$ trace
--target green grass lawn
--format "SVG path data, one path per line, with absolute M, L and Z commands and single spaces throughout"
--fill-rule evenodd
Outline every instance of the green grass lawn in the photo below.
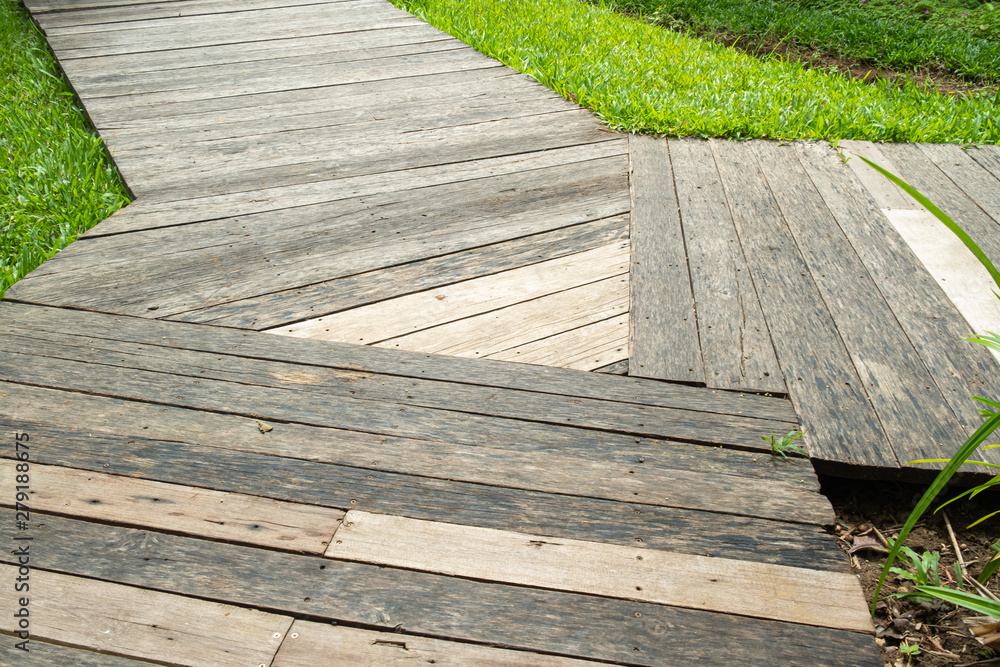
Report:
M 871 84 L 783 60 L 756 58 L 622 15 L 611 7 L 572 0 L 393 0 L 394 3 L 598 113 L 612 128 L 657 134 L 792 139 L 857 139 L 926 142 L 1000 143 L 1000 111 L 989 97 L 950 96 L 911 85 L 900 86 L 885 82 Z
M 903 71 L 923 70 L 933 73 L 946 72 L 973 82 L 987 83 L 1000 81 L 1000 9 L 977 0 L 760 0 L 608 0 L 610 5 L 644 17 L 651 22 L 679 30 L 690 29 L 702 36 L 728 38 L 750 37 L 753 42 L 787 43 L 833 55 L 863 64 Z
M 0 297 L 7 288 L 86 230 L 128 202 L 124 188 L 101 142 L 76 104 L 72 93 L 62 77 L 44 40 L 19 4 L 11 0 L 0 0 L 0 119 Z

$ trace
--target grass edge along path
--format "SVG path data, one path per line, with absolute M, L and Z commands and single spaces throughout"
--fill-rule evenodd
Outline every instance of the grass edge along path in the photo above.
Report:
M 80 234 L 128 203 L 126 191 L 102 141 L 76 103 L 75 96 L 62 74 L 43 36 L 31 20 L 23 6 L 14 0 L 0 0 L 0 127 L 0 299 L 8 287 L 71 242 Z
M 845 139 L 902 142 L 1000 144 L 1000 111 L 990 98 L 950 96 L 911 85 L 900 87 L 887 82 L 868 84 L 791 62 L 772 59 L 760 60 L 725 47 L 669 31 L 619 13 L 608 6 L 573 0 L 389 0 L 394 4 L 595 112 L 612 129 L 650 134 L 712 137 L 832 140 Z

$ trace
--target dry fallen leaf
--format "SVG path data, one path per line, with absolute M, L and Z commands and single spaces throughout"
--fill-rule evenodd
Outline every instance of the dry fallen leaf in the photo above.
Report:
M 273 430 L 273 427 L 261 421 L 256 421 L 258 428 L 262 434 Z
M 849 553 L 853 554 L 859 551 L 868 550 L 875 551 L 880 553 L 887 554 L 888 550 L 883 547 L 879 540 L 868 535 L 855 535 L 853 540 L 854 544 L 850 549 Z

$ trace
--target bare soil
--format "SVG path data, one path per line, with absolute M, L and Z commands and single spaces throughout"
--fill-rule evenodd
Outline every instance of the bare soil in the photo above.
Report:
M 970 628 L 988 621 L 975 613 L 941 601 L 927 602 L 897 598 L 893 594 L 912 591 L 913 582 L 890 576 L 884 585 L 876 610 L 876 638 L 887 666 L 902 667 L 910 665 L 943 666 L 1000 665 L 1000 645 L 985 647 L 972 635 Z M 885 540 L 895 537 L 926 488 L 917 485 L 869 481 L 859 482 L 823 477 L 823 491 L 831 499 L 839 521 L 832 531 L 860 581 L 870 605 L 885 561 Z M 993 554 L 991 546 L 1000 536 L 1000 522 L 992 519 L 968 530 L 968 525 L 1000 506 L 998 494 L 984 494 L 972 501 L 960 501 L 935 514 L 928 513 L 904 542 L 920 555 L 925 551 L 938 551 L 940 555 L 939 573 L 943 585 L 955 582 L 956 553 L 944 516 L 949 519 L 969 574 L 975 578 Z M 995 575 L 987 584 L 987 589 L 1000 597 L 1000 576 Z M 911 657 L 899 651 L 901 645 L 919 646 L 920 655 Z M 941 502 L 958 494 L 962 489 L 951 488 L 941 496 Z M 896 562 L 898 567 L 906 568 L 905 562 Z

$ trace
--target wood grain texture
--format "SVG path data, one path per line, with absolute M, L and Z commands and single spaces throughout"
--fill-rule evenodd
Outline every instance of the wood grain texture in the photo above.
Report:
M 693 293 L 697 309 L 698 336 L 707 386 L 730 389 L 784 393 L 786 389 L 730 212 L 709 142 L 677 138 L 668 142 L 678 199 Z
M 444 667 L 464 667 L 469 664 L 490 667 L 579 667 L 597 664 L 591 661 L 466 644 L 395 633 L 378 632 L 297 620 L 274 659 L 273 667 L 314 667 L 318 656 L 324 656 L 322 664 L 332 667 L 389 667 L 432 664 Z
M 638 503 L 649 497 L 641 493 L 645 487 L 656 493 L 673 472 L 698 474 L 722 482 L 730 475 L 751 483 L 750 488 L 761 491 L 762 499 L 755 498 L 739 510 L 752 515 L 772 503 L 792 493 L 798 506 L 809 506 L 808 493 L 820 500 L 819 487 L 807 461 L 796 459 L 780 461 L 753 453 L 683 443 L 610 434 L 597 434 L 577 428 L 535 430 L 523 429 L 507 440 L 494 436 L 487 444 L 480 438 L 449 437 L 436 440 L 407 438 L 288 423 L 262 435 L 255 419 L 0 382 L 0 406 L 13 429 L 18 420 L 76 434 L 86 433 L 109 444 L 117 441 L 124 448 L 130 440 L 171 441 L 242 452 L 298 458 L 304 460 L 433 477 L 498 485 L 510 469 L 518 470 L 518 461 L 525 463 L 520 479 L 532 479 L 529 489 L 546 490 L 542 483 L 574 471 L 602 465 L 607 477 L 596 481 L 599 486 L 609 484 L 613 478 L 635 480 L 624 488 Z M 692 494 L 704 504 L 715 502 L 718 490 L 709 499 L 694 489 Z M 568 465 L 545 466 L 554 456 Z M 772 484 L 787 491 L 781 493 L 764 491 Z M 574 496 L 583 488 L 559 489 Z M 679 499 L 678 492 L 670 488 L 669 500 Z M 509 477 L 507 486 L 518 487 Z M 828 509 L 824 523 L 830 523 Z
M 145 531 L 101 526 L 59 517 L 48 517 L 34 534 L 49 547 L 38 555 L 37 567 L 145 587 L 178 595 L 207 595 L 221 604 L 235 599 L 248 606 L 264 606 L 276 612 L 380 629 L 532 651 L 641 665 L 661 665 L 672 661 L 713 660 L 718 664 L 823 664 L 823 656 L 830 656 L 830 664 L 881 665 L 877 651 L 869 635 L 643 603 L 484 582 L 285 553 Z M 730 641 L 706 648 L 705 635 L 724 632 Z M 0 561 L 9 563 L 10 555 L 4 552 Z
M 616 243 L 602 247 L 496 274 L 355 309 L 276 329 L 269 329 L 268 333 L 363 344 L 372 344 L 552 294 L 620 275 L 628 269 L 628 244 Z M 403 349 L 423 350 L 419 341 L 411 345 L 401 345 Z M 452 341 L 468 340 L 469 331 L 462 331 Z M 447 348 L 449 341 L 446 337 L 439 347 Z M 482 326 L 477 324 L 473 327 L 479 331 Z
M 22 640 L 5 637 L 0 644 L 0 660 L 3 664 L 12 666 L 27 665 L 31 667 L 64 667 L 69 664 L 78 667 L 148 667 L 148 662 L 121 656 L 102 653 L 85 649 L 60 645 L 40 640 L 35 637 L 31 637 L 27 653 L 15 646 Z
M 210 538 L 300 552 L 323 553 L 343 517 L 343 512 L 231 493 L 219 492 L 185 486 L 36 464 L 31 466 L 32 492 L 30 506 L 33 510 L 56 513 L 107 522 L 116 522 Z M 13 489 L 16 461 L 0 459 L 0 479 Z
M 895 455 L 901 463 L 924 458 L 949 457 L 954 448 L 954 434 L 961 431 L 961 426 L 914 349 L 869 273 L 813 185 L 791 147 L 782 148 L 772 143 L 757 143 L 755 151 L 767 181 L 821 297 L 833 320 Z M 808 332 L 803 328 L 802 335 L 808 338 Z
M 6 300 L 0 303 L 0 313 L 8 325 L 33 331 L 75 335 L 102 341 L 116 341 L 200 351 L 218 355 L 243 357 L 413 378 L 432 379 L 483 387 L 498 387 L 574 397 L 602 399 L 609 402 L 674 408 L 709 413 L 740 415 L 795 423 L 797 418 L 788 401 L 784 399 L 665 383 L 637 378 L 610 377 L 561 369 L 386 350 L 370 347 L 298 339 L 222 328 L 20 304 Z
M 581 370 L 597 370 L 616 363 L 627 362 L 629 355 L 629 316 L 624 314 L 558 334 L 545 339 L 521 345 L 487 356 L 491 359 L 556 366 Z
M 32 592 L 30 604 L 31 633 L 39 638 L 139 658 L 162 660 L 172 664 L 196 667 L 207 664 L 237 667 L 270 663 L 292 621 L 291 617 L 139 588 L 32 568 L 31 576 Z M 13 631 L 17 598 L 6 594 L 0 601 L 0 628 L 7 632 Z M 17 575 L 17 568 L 11 565 L 0 565 L 4 578 L 11 582 Z
M 674 554 L 664 551 L 617 546 L 577 540 L 551 540 L 540 536 L 352 511 L 348 513 L 326 552 L 326 556 L 470 578 L 619 598 L 862 632 L 874 631 L 857 578 L 853 575 L 757 564 L 738 560 Z
M 752 276 L 792 401 L 809 432 L 803 437 L 813 458 L 862 465 L 895 467 L 899 465 L 865 393 L 832 317 L 826 307 L 765 178 L 751 144 L 719 141 L 711 141 L 745 256 L 753 257 Z
M 379 342 L 378 346 L 393 349 L 401 349 L 469 357 L 488 357 L 527 344 L 546 347 L 556 354 L 563 352 L 560 346 L 562 340 L 554 337 L 615 317 L 628 317 L 628 273 L 621 273 L 614 276 L 590 282 L 564 290 L 477 314 L 458 320 Z M 560 356 L 550 355 L 551 365 L 562 365 Z M 627 271 L 627 258 L 620 265 L 622 271 Z M 449 293 L 448 288 L 434 291 L 444 294 Z M 577 281 L 589 280 L 586 275 Z
M 992 218 L 962 191 L 918 146 L 910 144 L 888 144 L 881 147 L 882 152 L 891 160 L 898 170 L 897 175 L 914 187 L 954 220 L 960 221 L 963 228 L 977 243 L 994 264 L 1000 263 L 1000 238 L 997 233 L 998 222 Z
M 886 156 L 880 151 L 878 146 L 871 142 L 850 140 L 837 142 L 844 156 L 848 160 L 847 165 L 866 189 L 881 209 L 920 210 L 921 206 L 900 188 L 858 158 L 863 157 L 894 174 L 899 173 Z
M 629 141 L 630 161 L 630 189 L 632 201 L 630 236 L 632 245 L 630 272 L 630 346 L 631 352 L 629 374 L 633 376 L 692 382 L 705 382 L 705 374 L 697 337 L 697 321 L 691 289 L 691 281 L 666 141 L 652 137 L 632 136 Z
M 875 279 L 881 292 L 949 405 L 961 421 L 966 433 L 971 434 L 982 421 L 975 403 L 968 397 L 984 393 L 988 378 L 997 377 L 1000 368 L 984 347 L 955 343 L 968 335 L 968 326 L 964 319 L 898 232 L 879 210 L 879 203 L 867 196 L 862 184 L 844 165 L 837 154 L 822 144 L 797 144 L 801 162 L 867 270 Z

